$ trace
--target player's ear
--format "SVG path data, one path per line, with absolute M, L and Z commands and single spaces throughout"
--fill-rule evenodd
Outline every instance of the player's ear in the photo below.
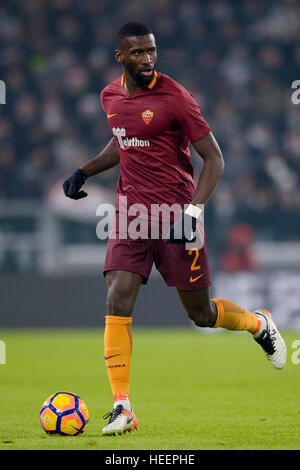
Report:
M 117 50 L 114 51 L 114 55 L 117 62 L 119 63 L 123 63 L 124 59 L 123 55 L 121 51 L 117 49 Z

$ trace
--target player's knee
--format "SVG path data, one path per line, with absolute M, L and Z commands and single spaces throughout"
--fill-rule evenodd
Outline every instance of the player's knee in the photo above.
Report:
M 109 315 L 127 316 L 132 314 L 133 306 L 133 302 L 131 298 L 132 296 L 130 290 L 123 287 L 118 288 L 114 287 L 110 287 L 108 291 L 106 302 L 106 313 Z
M 201 327 L 211 327 L 214 325 L 215 321 L 214 317 L 209 309 L 195 308 L 191 309 L 187 312 L 190 319 L 194 322 L 196 326 Z

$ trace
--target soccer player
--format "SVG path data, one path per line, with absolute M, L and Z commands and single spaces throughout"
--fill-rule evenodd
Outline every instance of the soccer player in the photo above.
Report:
M 221 151 L 209 126 L 203 117 L 195 100 L 185 88 L 169 77 L 155 70 L 157 55 L 155 38 L 150 28 L 142 23 L 128 23 L 119 29 L 115 59 L 122 67 L 122 75 L 104 88 L 101 94 L 101 103 L 112 131 L 113 137 L 101 153 L 77 170 L 63 185 L 65 195 L 73 199 L 79 199 L 88 195 L 81 188 L 88 178 L 120 164 L 121 170 L 118 183 L 116 214 L 122 214 L 125 210 L 121 203 L 121 196 L 126 197 L 128 206 L 138 203 L 147 208 L 154 204 L 179 204 L 182 209 L 179 218 L 172 220 L 172 225 L 167 235 L 160 233 L 158 239 L 145 238 L 135 239 L 128 234 L 125 238 L 116 224 L 114 235 L 109 238 L 103 271 L 106 279 L 107 291 L 104 345 L 106 366 L 114 401 L 113 410 L 104 417 L 110 419 L 102 431 L 102 435 L 114 435 L 137 429 L 138 421 L 132 409 L 129 396 L 130 364 L 132 349 L 132 312 L 141 284 L 146 283 L 154 262 L 168 286 L 176 286 L 181 301 L 189 317 L 199 327 L 222 328 L 238 331 L 244 330 L 249 332 L 263 349 L 267 357 L 275 368 L 281 369 L 286 363 L 286 346 L 269 312 L 262 307 L 253 313 L 229 300 L 210 298 L 209 287 L 211 283 L 205 241 L 201 248 L 186 250 L 186 243 L 195 239 L 197 221 L 201 216 L 202 208 L 211 197 L 223 173 L 224 163 Z M 203 160 L 203 167 L 196 186 L 194 184 L 189 144 L 192 144 L 197 153 Z M 190 227 L 189 233 L 185 229 L 186 225 Z

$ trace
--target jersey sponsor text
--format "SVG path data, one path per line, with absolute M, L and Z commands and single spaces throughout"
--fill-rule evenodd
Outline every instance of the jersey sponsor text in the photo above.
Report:
M 117 128 L 113 127 L 112 131 L 114 136 L 116 136 L 121 149 L 123 149 L 127 147 L 150 147 L 150 142 L 149 140 L 145 140 L 139 139 L 135 137 L 130 138 L 126 137 L 126 130 L 123 126 L 122 128 L 117 127 Z

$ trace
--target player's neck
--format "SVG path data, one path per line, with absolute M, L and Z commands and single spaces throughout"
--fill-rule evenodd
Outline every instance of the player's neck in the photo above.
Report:
M 127 94 L 130 95 L 141 92 L 142 91 L 146 88 L 147 88 L 147 84 L 143 87 L 138 86 L 136 83 L 128 73 L 124 72 L 124 89 Z

